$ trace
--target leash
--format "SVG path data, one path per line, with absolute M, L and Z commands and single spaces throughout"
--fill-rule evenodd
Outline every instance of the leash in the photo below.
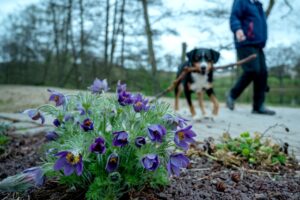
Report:
M 191 72 L 200 72 L 200 69 L 196 67 L 185 67 L 183 71 L 178 78 L 174 81 L 173 82 L 170 86 L 161 92 L 155 95 L 155 98 L 150 101 L 151 102 L 152 102 L 160 98 L 175 88 L 186 75 L 187 74 Z M 214 67 L 213 66 L 213 70 L 225 69 L 239 65 L 242 65 L 246 63 L 251 61 L 257 57 L 257 55 L 255 54 L 251 54 L 251 55 L 243 59 L 238 61 L 239 62 L 231 63 L 226 65 Z

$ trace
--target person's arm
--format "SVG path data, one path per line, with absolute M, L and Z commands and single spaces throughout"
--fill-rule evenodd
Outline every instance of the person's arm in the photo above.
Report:
M 237 39 L 239 42 L 245 40 L 246 38 L 242 29 L 241 20 L 242 20 L 242 16 L 244 8 L 244 1 L 246 0 L 234 0 L 234 1 L 231 12 L 230 19 L 230 27 L 232 31 L 235 35 Z

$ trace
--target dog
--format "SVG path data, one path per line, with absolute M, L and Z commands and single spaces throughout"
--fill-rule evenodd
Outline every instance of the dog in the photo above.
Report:
M 191 97 L 193 92 L 197 93 L 198 98 L 198 102 L 203 116 L 206 116 L 206 112 L 204 107 L 203 94 L 205 91 L 213 105 L 212 114 L 217 117 L 219 110 L 219 104 L 213 89 L 213 65 L 219 61 L 220 53 L 216 51 L 211 49 L 202 48 L 198 48 L 194 49 L 186 54 L 188 61 L 184 62 L 178 67 L 177 74 L 176 78 L 178 78 L 185 68 L 189 67 L 193 67 L 198 68 L 199 72 L 189 72 L 175 87 L 175 110 L 178 111 L 179 109 L 179 98 L 182 90 L 183 90 L 193 119 L 196 115 L 195 109 L 192 102 Z

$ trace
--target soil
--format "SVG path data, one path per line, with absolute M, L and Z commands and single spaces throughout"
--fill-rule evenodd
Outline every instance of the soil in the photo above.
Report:
M 183 171 L 180 177 L 173 177 L 170 186 L 160 189 L 162 190 L 147 188 L 141 191 L 132 191 L 125 195 L 122 199 L 148 199 L 152 200 L 157 199 L 182 199 L 186 200 L 193 199 L 262 199 L 300 199 L 300 178 L 296 171 L 287 171 L 279 173 L 259 173 L 251 171 L 233 169 L 227 168 L 216 162 L 208 160 L 206 157 L 192 157 L 191 164 L 188 169 Z M 9 175 L 13 175 L 27 168 L 39 165 L 41 161 L 41 146 L 45 141 L 43 133 L 32 137 L 12 137 L 5 154 L 0 155 L 0 181 Z M 40 199 L 44 200 L 48 199 L 52 200 L 75 199 L 84 199 L 84 191 L 75 191 L 70 189 L 63 185 L 59 185 L 57 181 L 53 180 L 47 180 L 43 187 L 29 191 L 23 194 L 13 193 L 0 193 L 0 199 Z

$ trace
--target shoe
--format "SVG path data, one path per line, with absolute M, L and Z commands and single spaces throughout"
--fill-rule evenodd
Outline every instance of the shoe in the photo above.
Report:
M 264 108 L 263 109 L 257 110 L 252 110 L 252 113 L 255 114 L 259 114 L 268 115 L 272 116 L 276 114 L 276 112 L 275 111 Z
M 229 95 L 227 97 L 226 104 L 227 108 L 231 109 L 229 110 L 234 110 L 234 105 L 235 103 L 233 98 Z

